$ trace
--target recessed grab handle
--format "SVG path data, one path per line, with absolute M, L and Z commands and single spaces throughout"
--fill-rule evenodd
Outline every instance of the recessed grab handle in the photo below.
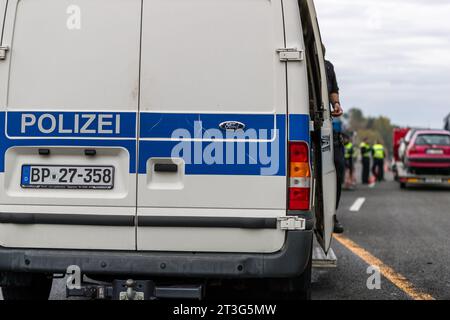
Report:
M 176 164 L 170 164 L 158 163 L 154 165 L 154 171 L 157 172 L 173 173 L 177 173 L 178 171 L 178 165 Z

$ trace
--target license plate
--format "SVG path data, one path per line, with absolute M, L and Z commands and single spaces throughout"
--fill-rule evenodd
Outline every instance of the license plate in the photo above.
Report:
M 445 152 L 441 149 L 428 149 L 427 152 L 427 154 L 440 155 L 441 155 Z
M 110 166 L 54 166 L 32 165 L 24 165 L 22 168 L 21 187 L 26 188 L 62 189 L 113 189 L 114 185 L 114 167 Z
M 442 183 L 442 179 L 436 178 L 428 178 L 424 180 L 426 181 L 424 182 L 429 183 Z

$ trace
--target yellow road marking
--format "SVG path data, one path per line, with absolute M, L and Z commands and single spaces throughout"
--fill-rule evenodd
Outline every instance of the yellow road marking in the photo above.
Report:
M 380 270 L 381 274 L 401 290 L 415 300 L 435 300 L 431 295 L 418 291 L 407 279 L 407 278 L 397 272 L 367 251 L 349 239 L 341 235 L 334 235 L 334 238 L 340 243 L 355 254 L 360 257 L 363 261 L 372 266 L 377 266 Z

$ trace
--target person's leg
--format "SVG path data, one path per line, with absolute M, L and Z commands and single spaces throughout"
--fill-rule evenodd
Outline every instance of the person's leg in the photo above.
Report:
M 364 185 L 365 182 L 365 168 L 366 170 L 364 159 L 362 161 L 362 167 L 361 176 L 361 180 Z
M 342 192 L 342 186 L 344 182 L 345 176 L 345 152 L 344 147 L 339 134 L 334 133 L 334 159 L 337 177 L 337 183 L 336 206 L 336 211 L 338 210 L 341 196 Z M 336 215 L 334 217 L 334 233 L 343 233 L 344 230 L 342 226 L 339 222 Z
M 377 161 L 376 158 L 373 162 L 372 170 L 372 174 L 373 174 L 376 180 L 378 180 L 377 165 Z
M 377 170 L 376 168 L 377 174 L 377 181 L 382 181 L 383 169 L 384 171 L 383 165 L 383 161 L 379 159 L 376 160 L 376 164 Z
M 380 181 L 384 181 L 384 175 L 385 171 L 384 168 L 385 170 L 384 165 L 384 160 L 380 160 L 380 170 L 379 168 L 380 172 L 379 170 L 380 174 Z
M 363 182 L 364 184 L 368 184 L 369 183 L 370 173 L 370 158 L 365 157 L 364 159 L 363 157 Z
M 353 158 L 349 160 L 349 169 L 350 177 L 349 181 L 350 187 L 354 187 L 356 183 L 355 174 L 355 169 L 354 162 Z
M 337 188 L 336 207 L 336 211 L 339 207 L 339 206 L 342 190 L 342 186 L 344 181 L 345 173 L 345 166 L 343 162 L 344 161 L 335 161 L 336 172 L 337 178 L 336 183 L 337 181 Z
M 342 186 L 344 182 L 345 176 L 345 165 L 344 152 L 345 152 L 342 144 L 338 139 L 336 142 L 335 140 L 334 151 L 334 161 L 336 170 L 337 178 L 337 193 L 336 210 L 338 209 L 340 201 L 342 190 Z
M 365 158 L 363 158 L 362 163 L 362 169 L 361 180 L 363 184 L 367 184 L 367 177 L 368 173 L 367 169 L 367 159 Z
M 345 159 L 345 164 L 344 181 L 344 186 L 345 188 L 349 188 L 350 184 L 350 176 L 351 178 L 350 169 L 350 164 L 348 159 Z

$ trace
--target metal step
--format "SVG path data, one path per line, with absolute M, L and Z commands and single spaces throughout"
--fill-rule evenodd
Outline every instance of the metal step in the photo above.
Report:
M 327 256 L 322 248 L 318 245 L 314 245 L 313 252 L 313 259 L 312 264 L 313 268 L 336 268 L 337 266 L 337 258 L 332 248 L 331 247 L 329 251 Z

